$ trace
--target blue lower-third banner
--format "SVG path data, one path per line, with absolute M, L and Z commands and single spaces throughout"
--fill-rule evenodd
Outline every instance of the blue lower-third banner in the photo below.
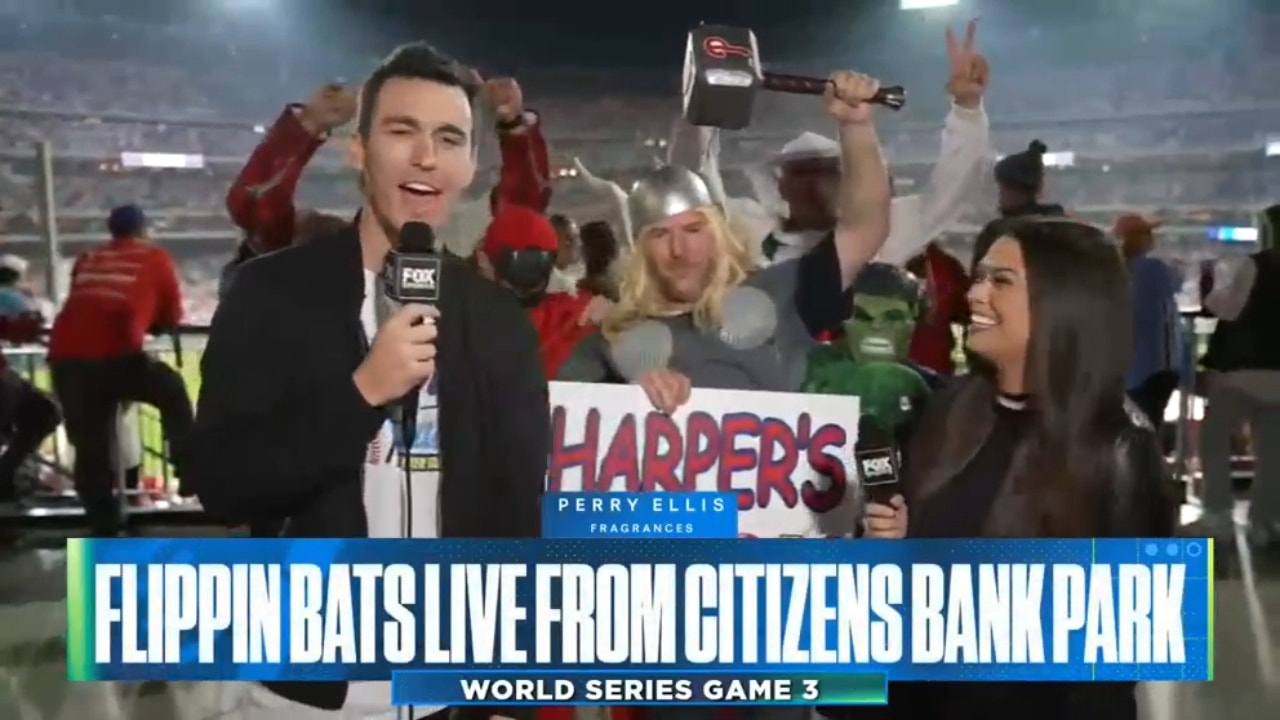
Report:
M 881 705 L 887 702 L 887 677 L 882 673 L 744 672 L 686 670 L 630 671 L 479 671 L 397 671 L 392 678 L 392 698 L 395 705 L 465 706 L 470 705 L 666 705 L 670 704 L 753 705 Z
M 576 672 L 623 674 L 588 678 L 587 684 L 518 685 L 529 692 L 602 693 L 606 687 L 636 687 L 633 672 L 659 673 L 652 678 L 781 678 L 794 694 L 797 681 L 851 673 L 887 674 L 891 681 L 1196 680 L 1212 679 L 1213 542 L 1206 539 L 1125 539 L 1125 540 L 814 540 L 669 539 L 457 540 L 209 539 L 69 540 L 67 562 L 68 677 L 75 680 L 390 680 L 394 673 L 424 671 L 476 676 L 480 670 L 510 674 L 484 677 L 555 680 L 579 677 Z M 682 702 L 706 702 L 722 685 L 677 683 Z M 408 686 L 444 693 L 436 675 Z M 746 687 L 783 693 L 782 684 Z M 590 680 L 621 680 L 597 687 Z

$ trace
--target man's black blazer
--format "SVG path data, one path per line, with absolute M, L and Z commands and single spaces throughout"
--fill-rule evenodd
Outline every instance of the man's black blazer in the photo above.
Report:
M 362 537 L 368 534 L 361 484 L 367 448 L 387 415 L 382 409 L 368 406 L 351 379 L 368 348 L 359 317 L 364 293 L 361 247 L 354 226 L 336 235 L 247 261 L 217 309 L 201 364 L 202 380 L 189 478 L 207 512 L 229 523 L 282 530 L 289 537 Z M 533 325 L 512 294 L 478 275 L 463 262 L 445 257 L 442 271 L 437 366 L 439 374 L 439 436 L 441 463 L 440 535 L 455 538 L 532 538 L 540 536 L 541 500 L 550 445 L 548 391 Z M 346 696 L 345 682 L 269 686 L 279 694 L 316 707 L 338 709 Z

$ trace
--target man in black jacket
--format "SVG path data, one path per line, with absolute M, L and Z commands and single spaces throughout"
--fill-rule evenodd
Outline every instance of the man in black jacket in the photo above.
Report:
M 1233 543 L 1237 524 L 1231 462 L 1243 424 L 1250 424 L 1256 471 L 1248 490 L 1250 503 L 1245 524 L 1250 542 L 1261 548 L 1280 547 L 1280 475 L 1273 475 L 1275 449 L 1280 441 L 1280 337 L 1274 332 L 1280 321 L 1280 221 L 1280 203 L 1260 211 L 1256 224 L 1259 231 L 1259 250 L 1229 272 L 1230 277 L 1206 296 L 1203 304 L 1218 320 L 1201 365 L 1209 372 L 1207 404 L 1199 435 L 1202 478 L 1202 516 L 1197 522 L 1195 532 Z
M 364 203 L 356 222 L 327 239 L 248 261 L 217 310 L 203 362 L 192 478 L 206 510 L 227 522 L 276 529 L 287 537 L 539 537 L 540 503 L 550 445 L 548 398 L 533 327 L 514 297 L 455 259 L 443 259 L 438 308 L 414 305 L 382 311 L 380 271 L 402 225 L 412 220 L 439 226 L 475 173 L 471 108 L 477 89 L 462 66 L 422 44 L 397 49 L 366 81 L 351 159 L 360 171 Z M 389 683 L 361 682 L 272 683 L 235 685 L 238 707 L 228 718 L 421 718 L 445 712 L 447 708 L 392 708 Z M 417 435 L 405 439 L 383 409 L 413 391 L 418 396 Z M 520 716 L 521 709 L 465 708 L 454 717 Z

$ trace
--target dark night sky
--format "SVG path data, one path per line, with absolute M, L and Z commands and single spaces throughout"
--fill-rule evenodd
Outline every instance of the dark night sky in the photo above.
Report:
M 584 0 L 48 0 L 64 7 L 72 4 L 91 15 L 120 15 L 129 21 L 180 23 L 199 28 L 211 22 L 227 29 L 220 35 L 260 49 L 260 58 L 288 57 L 295 67 L 318 76 L 330 73 L 331 61 L 354 58 L 364 68 L 404 41 L 425 40 L 490 74 L 523 74 L 535 69 L 574 67 L 647 68 L 674 79 L 683 58 L 685 32 L 703 21 L 749 27 L 756 31 L 765 65 L 786 64 L 791 71 L 824 73 L 832 67 L 852 67 L 886 77 L 922 68 L 936 70 L 943 61 L 942 33 L 947 21 L 959 27 L 971 16 L 981 16 L 980 46 L 995 62 L 1125 62 L 1139 56 L 1184 56 L 1185 48 L 1219 44 L 1224 37 L 1247 47 L 1254 29 L 1248 18 L 1253 9 L 1276 5 L 1277 0 L 1240 0 L 1206 4 L 1199 0 L 1079 0 L 1063 4 L 1036 0 L 961 0 L 959 7 L 902 13 L 896 0 L 648 0 L 602 2 Z M 1273 42 L 1254 38 L 1253 45 L 1275 51 Z
M 896 0 L 648 0 L 600 2 L 581 0 L 335 0 L 353 23 L 394 42 L 422 38 L 458 56 L 500 66 L 492 69 L 517 73 L 531 67 L 584 66 L 677 68 L 683 55 L 685 33 L 702 21 L 749 27 L 756 31 L 764 63 L 830 62 L 859 67 L 910 60 L 931 64 L 941 59 L 941 33 L 948 19 L 958 26 L 972 16 L 983 17 L 984 36 L 994 45 L 1038 27 L 1051 36 L 1094 35 L 1101 28 L 1115 31 L 1134 22 L 1133 0 L 1074 0 L 1068 4 L 1038 0 L 961 0 L 959 7 L 902 13 Z M 1143 0 L 1158 3 L 1180 3 L 1192 0 Z M 279 2 L 320 2 L 316 0 L 275 0 Z M 936 49 L 937 57 L 921 56 Z
M 468 2 L 369 0 L 347 6 L 402 39 L 421 37 L 460 55 L 484 57 L 503 64 L 638 66 L 677 64 L 681 58 L 685 31 L 702 21 L 744 25 L 756 30 L 765 55 L 771 47 L 775 58 L 810 47 L 851 44 L 883 16 L 896 14 L 896 0 L 807 0 L 798 4 L 777 0 L 646 0 L 639 2 L 588 2 L 584 0 L 475 0 Z

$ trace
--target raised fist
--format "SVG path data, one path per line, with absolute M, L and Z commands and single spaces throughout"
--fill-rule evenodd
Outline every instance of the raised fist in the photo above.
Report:
M 493 108 L 498 121 L 509 122 L 521 116 L 524 110 L 522 92 L 518 82 L 513 78 L 494 78 L 483 82 L 483 93 Z
M 880 89 L 880 82 L 869 76 L 849 71 L 837 71 L 830 76 L 830 82 L 824 95 L 828 111 L 842 124 L 863 124 L 870 121 L 872 107 L 868 101 L 872 99 Z
M 300 118 L 307 127 L 317 133 L 327 133 L 351 121 L 355 115 L 357 106 L 357 98 L 355 92 L 338 83 L 328 83 L 315 91 L 304 105 Z

